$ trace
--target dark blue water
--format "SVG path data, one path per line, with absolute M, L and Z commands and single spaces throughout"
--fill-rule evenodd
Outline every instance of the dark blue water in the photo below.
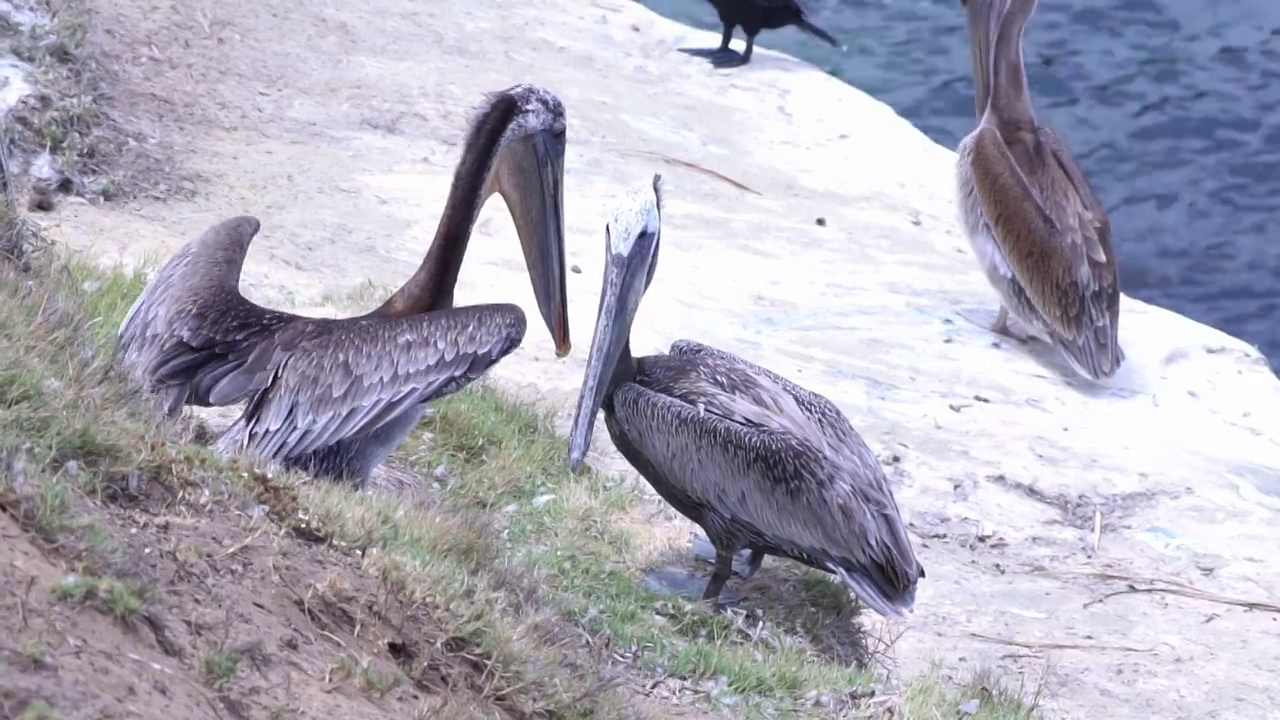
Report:
M 1122 287 L 1127 294 L 1178 312 L 1247 340 L 1280 366 L 1280 90 L 1280 0 L 1042 0 L 1026 31 L 1023 48 L 1037 116 L 1063 134 L 1109 211 L 1120 262 Z M 806 0 L 809 18 L 849 46 L 843 53 L 792 29 L 762 32 L 757 43 L 801 58 L 882 100 L 940 144 L 953 148 L 975 123 L 967 39 L 959 0 Z M 644 5 L 676 21 L 719 32 L 720 23 L 706 0 L 643 0 Z M 733 47 L 741 51 L 743 39 L 739 28 Z

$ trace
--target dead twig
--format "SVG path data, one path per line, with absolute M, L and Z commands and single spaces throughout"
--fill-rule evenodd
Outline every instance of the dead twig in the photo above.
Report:
M 1119 645 L 1067 643 L 1051 641 L 1027 641 L 986 635 L 973 632 L 966 632 L 968 636 L 984 641 L 1035 650 L 1059 649 L 1113 651 L 1126 652 L 1153 653 L 1156 649 Z
M 629 154 L 649 156 L 658 158 L 666 162 L 711 176 L 721 180 L 741 190 L 757 195 L 763 195 L 762 193 L 717 171 L 695 163 L 670 156 L 660 152 L 643 150 L 624 150 Z
M 234 545 L 221 554 L 220 557 L 226 557 L 232 555 L 249 546 L 262 533 L 266 526 L 264 523 L 257 530 L 242 541 Z
M 1101 603 L 1110 598 L 1122 595 L 1158 593 L 1174 595 L 1224 605 L 1238 607 L 1265 612 L 1280 613 L 1280 605 L 1272 602 L 1239 598 L 1215 593 L 1176 581 L 1157 578 L 1135 577 L 1111 572 L 1084 570 L 1068 570 L 1066 571 L 1046 571 L 1033 574 L 1062 577 L 1082 577 L 1123 582 L 1127 584 L 1127 588 L 1107 593 L 1084 604 L 1085 608 Z

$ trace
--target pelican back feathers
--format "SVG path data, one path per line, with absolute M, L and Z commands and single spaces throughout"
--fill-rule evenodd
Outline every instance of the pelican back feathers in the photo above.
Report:
M 1125 357 L 1118 341 L 1119 289 L 1109 218 L 1068 151 L 1052 129 L 1039 127 L 1020 138 L 1017 144 L 1008 144 L 995 127 L 980 127 L 960 148 L 961 204 L 969 234 L 990 244 L 985 250 L 978 249 L 989 278 L 1016 317 L 1060 348 L 1076 372 L 1096 379 L 1112 376 Z
M 885 475 L 876 458 L 842 414 L 829 401 L 734 355 L 687 340 L 674 343 L 670 354 L 639 358 L 635 381 L 620 385 L 611 396 L 606 420 L 615 443 L 666 500 L 705 529 L 716 548 L 730 552 L 746 547 L 789 558 L 838 575 L 867 606 L 884 616 L 899 615 L 914 604 L 915 588 L 924 571 L 916 558 Z

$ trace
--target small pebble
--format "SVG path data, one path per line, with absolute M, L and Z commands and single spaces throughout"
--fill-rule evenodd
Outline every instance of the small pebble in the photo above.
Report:
M 979 699 L 970 699 L 959 706 L 957 710 L 962 717 L 972 716 L 977 714 L 980 707 Z
M 571 272 L 577 274 L 581 274 L 582 271 L 579 265 L 573 264 L 570 268 Z
M 815 224 L 820 227 L 827 227 L 827 221 L 825 217 L 820 216 L 815 219 Z

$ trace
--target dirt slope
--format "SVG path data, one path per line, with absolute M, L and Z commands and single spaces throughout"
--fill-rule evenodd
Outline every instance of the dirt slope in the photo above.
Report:
M 245 293 L 262 302 L 329 313 L 370 278 L 381 287 L 394 283 L 415 265 L 432 234 L 466 116 L 482 92 L 524 81 L 547 83 L 565 100 L 571 116 L 566 198 L 570 260 L 584 271 L 569 277 L 577 367 L 585 357 L 599 284 L 601 228 L 622 177 L 641 182 L 655 170 L 672 177 L 671 223 L 692 248 L 672 243 L 667 267 L 688 261 L 699 281 L 681 293 L 654 292 L 645 309 L 655 316 L 674 316 L 684 307 L 727 327 L 752 328 L 761 304 L 784 311 L 800 298 L 778 297 L 772 269 L 787 256 L 810 252 L 813 264 L 838 255 L 849 241 L 815 230 L 814 218 L 862 218 L 856 236 L 877 257 L 888 257 L 902 227 L 923 225 L 940 235 L 955 235 L 944 185 L 919 182 L 913 163 L 936 162 L 940 149 L 885 147 L 882 163 L 850 174 L 844 187 L 806 171 L 807 153 L 788 174 L 780 173 L 747 108 L 756 106 L 802 117 L 807 111 L 776 85 L 758 85 L 750 72 L 720 76 L 675 53 L 645 13 L 620 0 L 451 0 L 281 1 L 273 0 L 95 0 L 104 45 L 119 64 L 138 113 L 153 135 L 176 147 L 182 172 L 200 180 L 191 200 L 142 201 L 97 209 L 69 201 L 48 218 L 53 235 L 108 260 L 166 253 L 208 225 L 232 214 L 254 213 L 265 225 L 246 266 Z M 1107 589 L 1091 579 L 1047 580 L 1035 571 L 1085 558 L 1093 513 L 1068 506 L 1075 496 L 1031 498 L 1014 489 L 986 508 L 1018 526 L 1011 543 L 964 518 L 923 513 L 917 526 L 930 579 L 903 646 L 903 668 L 916 672 L 936 656 L 953 669 L 992 663 L 1006 676 L 1034 683 L 1048 665 L 1047 706 L 1068 717 L 1262 717 L 1280 698 L 1268 685 L 1276 667 L 1274 616 L 1154 592 L 1111 600 L 1084 620 L 1050 621 L 1068 605 L 1075 611 Z M 527 284 L 507 282 L 521 271 L 504 210 L 495 201 L 484 210 L 458 296 L 534 304 Z M 555 372 L 556 400 L 563 400 L 574 374 L 555 363 L 544 331 L 534 323 L 524 347 L 497 375 L 530 386 Z M 911 439 L 915 450 L 893 449 L 899 424 L 924 433 L 917 407 L 886 402 L 874 431 L 865 433 L 873 447 L 921 461 L 958 452 L 948 442 Z M 866 401 L 894 394 L 875 381 L 876 373 L 919 348 L 887 342 L 814 348 L 810 367 L 827 355 L 856 358 Z M 768 191 L 763 198 L 639 153 L 646 150 L 675 153 L 701 147 L 700 162 L 731 168 L 735 181 Z M 261 637 L 289 635 L 290 599 L 271 599 L 270 612 L 244 607 L 265 629 L 242 623 L 237 631 Z M 732 210 L 747 201 L 770 212 L 787 240 L 766 237 Z M 916 466 L 916 482 L 943 485 L 962 502 L 981 473 L 963 479 L 932 475 Z M 939 293 L 946 302 L 983 293 L 976 270 Z M 742 131 L 710 142 L 689 128 L 708 119 Z M 726 271 L 712 237 L 737 239 L 734 273 Z M 885 264 L 886 283 L 907 283 L 918 268 Z M 210 571 L 267 572 L 230 557 L 216 561 Z M 756 59 L 763 72 L 786 72 L 789 62 L 763 52 Z M 776 328 L 762 327 L 742 333 L 765 346 Z M 660 527 L 672 543 L 684 540 L 687 524 Z M 648 325 L 636 333 L 653 347 L 664 334 Z M 733 101 L 705 108 L 700 98 L 714 92 Z M 1003 450 L 986 443 L 974 451 L 985 461 Z M 229 529 L 217 541 L 237 542 L 249 529 Z M 701 210 L 680 206 L 683 192 L 696 194 Z M 471 267 L 504 271 L 496 285 Z M 238 553 L 266 553 L 264 537 Z M 953 346 L 990 343 L 974 333 Z M 796 147 L 835 139 L 788 138 Z M 326 660 L 301 652 L 298 661 L 317 666 Z M 989 599 L 1015 611 L 985 612 Z M 617 51 L 601 56 L 601 37 Z

